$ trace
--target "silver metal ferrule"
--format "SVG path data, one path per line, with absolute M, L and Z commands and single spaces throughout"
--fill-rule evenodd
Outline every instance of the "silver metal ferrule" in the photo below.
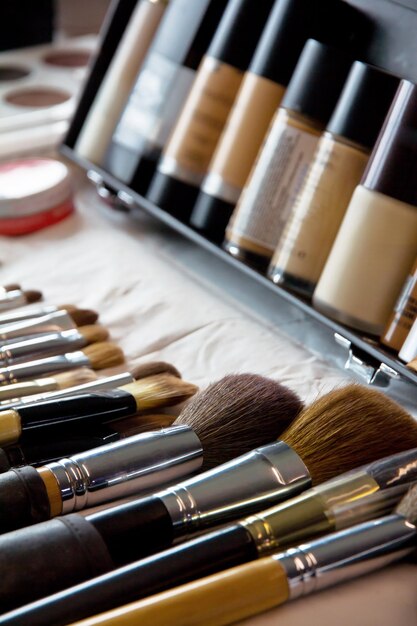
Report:
M 54 474 L 60 486 L 63 505 L 62 513 L 64 514 L 115 499 L 141 493 L 157 486 L 163 485 L 196 471 L 202 466 L 203 450 L 200 440 L 190 427 L 181 425 L 137 435 L 46 465 Z
M 42 334 L 36 337 L 29 338 L 14 342 L 0 347 L 0 366 L 7 366 L 18 360 L 28 359 L 32 355 L 38 355 L 39 353 L 54 354 L 57 352 L 67 352 L 71 350 L 76 350 L 85 346 L 86 342 L 82 334 L 76 329 L 73 329 L 64 331 Z
M 298 455 L 285 442 L 278 442 L 254 450 L 222 465 L 156 494 L 163 500 L 171 518 L 175 529 L 184 534 L 184 529 L 188 528 L 190 532 L 214 524 L 237 518 L 246 514 L 266 507 L 297 494 L 311 486 L 311 480 L 308 470 Z
M 6 341 L 10 339 L 19 338 L 29 335 L 33 335 L 39 333 L 43 333 L 58 332 L 75 328 L 75 323 L 66 311 L 57 311 L 38 318 L 25 320 L 4 325 L 0 327 L 0 341 Z
M 26 298 L 24 294 L 21 290 L 14 290 L 5 292 L 0 295 L 0 311 L 6 311 L 12 308 L 26 305 L 27 303 Z
M 74 352 L 48 357 L 14 365 L 8 367 L 0 368 L 0 385 L 13 384 L 22 381 L 39 377 L 53 373 L 65 371 L 82 367 L 89 367 L 90 363 L 88 359 L 81 350 Z
M 358 525 L 286 551 L 271 557 L 283 566 L 287 574 L 289 589 L 289 598 L 294 599 L 359 576 L 380 568 L 406 555 L 415 549 L 416 527 L 402 516 L 394 514 L 380 519 Z
M 26 305 L 24 308 L 14 311 L 7 312 L 0 314 L 0 327 L 6 324 L 10 324 L 18 322 L 32 319 L 53 313 L 59 310 L 56 306 L 50 305 L 43 306 L 35 305 Z

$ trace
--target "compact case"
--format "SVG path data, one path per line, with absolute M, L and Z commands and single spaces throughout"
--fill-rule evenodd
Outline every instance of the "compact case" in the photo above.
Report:
M 298 339 L 315 351 L 319 351 L 328 358 L 350 370 L 364 382 L 381 387 L 389 387 L 393 393 L 413 403 L 417 402 L 417 374 L 406 366 L 374 337 L 363 335 L 332 320 L 313 308 L 309 301 L 290 292 L 275 284 L 260 272 L 230 255 L 218 245 L 198 233 L 192 228 L 153 204 L 100 167 L 81 157 L 74 148 L 97 91 L 110 64 L 124 31 L 137 4 L 136 0 L 114 0 L 104 27 L 100 52 L 93 65 L 67 135 L 61 148 L 63 154 L 87 170 L 88 177 L 95 184 L 100 195 L 107 198 L 115 208 L 134 212 L 143 211 L 201 247 L 244 276 L 246 289 L 259 295 L 259 289 L 274 307 L 287 311 L 288 315 L 306 320 L 307 331 Z M 417 41 L 415 34 L 417 27 L 417 6 L 405 0 L 396 2 L 389 0 L 348 0 L 350 4 L 362 11 L 372 25 L 372 34 L 367 52 L 357 57 L 363 61 L 383 68 L 403 78 L 417 82 L 417 68 L 415 61 L 417 50 Z M 334 358 L 328 356 L 333 352 Z

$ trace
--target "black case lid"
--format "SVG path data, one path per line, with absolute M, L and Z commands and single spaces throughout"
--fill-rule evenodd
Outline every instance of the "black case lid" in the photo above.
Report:
M 156 52 L 179 64 L 183 64 L 192 69 L 196 69 L 208 48 L 228 3 L 228 0 L 171 0 L 165 12 L 149 52 Z
M 267 78 L 285 86 L 288 84 L 304 45 L 309 38 L 314 38 L 328 44 L 351 50 L 353 56 L 360 56 L 370 38 L 371 30 L 371 23 L 365 15 L 352 6 L 341 0 L 276 0 L 250 66 L 249 71 Z
M 280 107 L 292 110 L 308 117 L 325 126 L 332 114 L 343 87 L 352 64 L 352 59 L 344 52 L 311 39 L 305 45 Z
M 417 85 L 408 81 L 402 80 L 390 110 L 373 151 L 362 179 L 361 184 L 367 188 L 412 205 L 417 206 Z
M 353 65 L 343 90 L 333 114 L 327 127 L 328 131 L 346 138 L 372 150 L 400 82 L 399 78 L 379 68 L 357 61 Z
M 243 71 L 247 69 L 272 7 L 274 0 L 229 0 L 229 3 L 207 53 L 210 56 L 220 60 Z

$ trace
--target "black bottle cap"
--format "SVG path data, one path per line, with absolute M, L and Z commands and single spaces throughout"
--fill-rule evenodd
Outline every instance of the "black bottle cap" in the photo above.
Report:
M 280 107 L 292 110 L 314 120 L 324 126 L 328 123 L 344 85 L 353 60 L 344 52 L 311 39 L 305 45 Z
M 402 80 L 398 89 L 395 98 L 373 151 L 362 179 L 361 184 L 368 189 L 373 190 L 406 203 L 417 206 L 417 85 L 408 81 Z
M 325 130 L 344 137 L 362 146 L 372 149 L 375 143 L 399 85 L 399 78 L 379 68 L 357 61 L 353 65 L 333 114 Z
M 250 62 L 272 7 L 274 0 L 229 0 L 229 3 L 209 48 L 207 54 L 243 71 L 247 69 Z
M 284 86 L 288 85 L 304 45 L 309 38 L 315 38 L 325 43 L 349 50 L 354 57 L 361 56 L 370 38 L 372 25 L 368 17 L 357 9 L 341 0 L 276 0 L 249 68 L 250 72 L 267 78 Z

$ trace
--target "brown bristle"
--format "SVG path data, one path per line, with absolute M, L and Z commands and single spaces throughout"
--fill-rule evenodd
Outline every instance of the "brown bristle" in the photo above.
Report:
M 159 374 L 154 376 L 150 376 L 128 384 L 121 388 L 132 394 L 135 398 L 137 405 L 139 411 L 152 410 L 158 407 L 164 407 L 174 405 L 184 401 L 192 396 L 198 391 L 198 387 L 179 378 L 168 374 Z
M 12 284 L 7 284 L 2 286 L 2 289 L 5 291 L 12 291 L 21 290 L 21 285 L 16 283 L 10 283 Z
M 417 446 L 417 424 L 405 410 L 385 395 L 372 389 L 358 385 L 349 385 L 343 388 L 335 390 L 323 396 L 302 411 L 300 415 L 281 437 L 299 455 L 306 465 L 312 478 L 313 484 L 317 484 L 332 478 L 342 473 L 379 459 Z
M 110 335 L 108 331 L 105 327 L 95 324 L 83 326 L 78 329 L 79 333 L 83 336 L 87 344 L 90 344 L 102 341 L 106 341 Z
M 32 290 L 28 290 L 24 292 L 24 293 L 26 301 L 28 304 L 36 302 L 41 300 L 43 296 L 41 292 L 40 291 Z
M 160 361 L 155 362 L 151 362 L 142 364 L 134 367 L 131 372 L 133 377 L 137 380 L 143 378 L 156 375 L 162 373 L 167 373 L 172 375 L 178 378 L 181 378 L 181 375 L 178 371 L 172 364 L 166 362 Z
M 409 489 L 407 493 L 402 499 L 396 508 L 395 512 L 403 516 L 410 522 L 415 525 L 417 525 L 417 485 L 415 485 Z
M 204 449 L 204 460 L 203 469 L 209 469 L 258 447 L 276 440 L 298 414 L 302 408 L 302 402 L 293 391 L 273 380 L 254 374 L 238 374 L 224 377 L 196 395 L 184 409 L 173 424 L 188 424 L 199 437 Z
M 121 364 L 125 361 L 123 352 L 120 347 L 112 343 L 106 342 L 98 342 L 90 345 L 83 349 L 85 356 L 89 359 L 90 365 L 93 369 L 102 369 L 116 366 Z
M 75 305 L 69 304 L 66 304 L 58 306 L 58 309 L 67 311 L 70 315 L 75 311 L 77 310 L 77 307 Z
M 95 311 L 87 309 L 76 309 L 68 312 L 76 325 L 79 326 L 83 326 L 93 324 L 98 320 L 98 315 Z
M 94 371 L 86 367 L 58 374 L 54 376 L 58 389 L 63 389 L 83 384 L 97 380 L 98 376 Z

